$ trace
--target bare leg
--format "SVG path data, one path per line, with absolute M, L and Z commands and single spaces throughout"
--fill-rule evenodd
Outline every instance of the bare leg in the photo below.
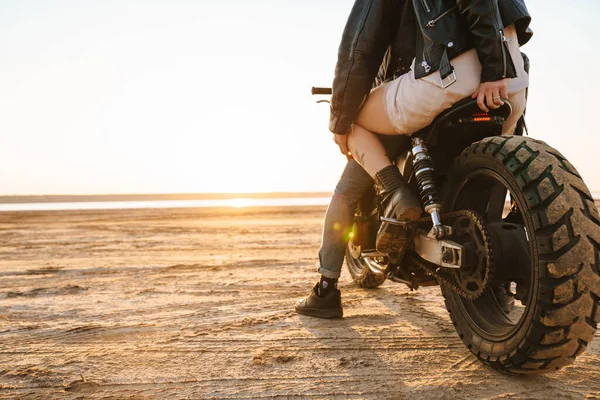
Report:
M 348 145 L 355 161 L 357 161 L 370 176 L 374 179 L 377 172 L 391 164 L 391 163 L 380 140 L 371 132 L 362 127 L 355 124 L 352 131 L 348 137 Z
M 348 145 L 354 158 L 375 181 L 383 216 L 403 221 L 410 221 L 418 219 L 422 212 L 420 201 L 407 187 L 398 169 L 392 165 L 381 142 L 372 132 L 388 134 L 399 134 L 389 121 L 385 112 L 383 97 L 384 90 L 380 87 L 372 91 L 357 120 L 348 138 Z M 381 252 L 386 253 L 403 250 L 407 242 L 407 232 L 404 228 L 383 222 L 380 227 L 376 239 L 376 249 Z
M 353 155 L 355 160 L 374 178 L 376 173 L 387 166 L 392 165 L 380 141 L 372 132 L 391 135 L 398 134 L 395 127 L 390 123 L 384 109 L 384 88 L 381 86 L 372 90 L 354 126 L 352 133 L 349 134 L 348 141 L 349 148 Z
M 422 212 L 420 201 L 410 190 L 406 185 L 398 169 L 392 165 L 379 139 L 370 131 L 360 126 L 355 124 L 348 138 L 348 145 L 355 159 L 370 176 L 374 178 L 383 216 L 403 221 L 410 221 L 418 219 Z M 386 253 L 393 251 L 398 251 L 404 248 L 408 240 L 407 232 L 404 228 L 383 223 L 379 229 L 376 240 L 376 248 L 379 252 Z

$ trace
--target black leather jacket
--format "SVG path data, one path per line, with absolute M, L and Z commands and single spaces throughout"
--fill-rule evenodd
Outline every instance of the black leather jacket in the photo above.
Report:
M 415 77 L 420 78 L 438 71 L 443 82 L 452 83 L 451 59 L 474 47 L 482 65 L 482 81 L 493 81 L 516 76 L 514 64 L 510 58 L 502 28 L 515 23 L 520 46 L 526 43 L 532 34 L 528 27 L 531 20 L 523 0 L 356 0 L 345 27 L 338 53 L 331 103 L 330 129 L 333 133 L 346 134 L 359 113 L 385 56 L 390 58 L 391 71 L 385 71 L 384 75 L 395 77 L 401 75 L 407 69 L 415 54 Z

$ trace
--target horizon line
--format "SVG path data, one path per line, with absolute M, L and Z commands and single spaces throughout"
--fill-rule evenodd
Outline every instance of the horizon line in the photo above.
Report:
M 248 198 L 253 199 L 276 198 L 301 198 L 330 197 L 333 192 L 285 192 L 279 191 L 277 192 L 247 192 L 225 193 L 220 192 L 210 193 L 141 193 L 119 194 L 37 194 L 25 195 L 21 194 L 13 195 L 0 195 L 0 204 L 41 203 L 84 202 L 138 201 L 182 200 L 218 200 Z
M 331 197 L 333 192 L 316 191 L 312 192 L 287 192 L 280 191 L 276 192 L 241 192 L 229 193 L 217 192 L 213 193 L 209 192 L 205 193 L 141 193 L 119 194 L 64 194 L 0 195 L 0 204 L 21 204 L 44 203 L 67 203 L 90 202 L 113 202 L 146 201 L 185 200 L 217 200 L 240 199 L 263 199 L 306 198 Z M 594 200 L 599 202 L 600 198 L 600 191 L 590 191 Z

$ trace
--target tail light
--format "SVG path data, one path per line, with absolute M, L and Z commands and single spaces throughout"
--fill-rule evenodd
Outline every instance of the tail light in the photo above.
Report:
M 490 116 L 488 113 L 481 112 L 477 113 L 473 113 L 470 117 L 465 117 L 458 119 L 458 123 L 474 123 L 487 122 L 502 123 L 504 120 L 504 118 L 497 116 Z

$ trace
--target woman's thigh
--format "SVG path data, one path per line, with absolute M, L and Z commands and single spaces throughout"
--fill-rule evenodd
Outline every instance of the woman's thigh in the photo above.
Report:
M 416 80 L 410 72 L 393 81 L 372 90 L 356 122 L 360 126 L 372 132 L 388 135 L 410 135 L 430 124 L 437 114 L 452 105 L 452 93 L 422 79 Z M 462 97 L 455 99 L 460 101 Z
M 388 135 L 394 135 L 398 133 L 395 127 L 390 122 L 385 109 L 385 84 L 371 90 L 369 95 L 355 123 L 371 132 Z

